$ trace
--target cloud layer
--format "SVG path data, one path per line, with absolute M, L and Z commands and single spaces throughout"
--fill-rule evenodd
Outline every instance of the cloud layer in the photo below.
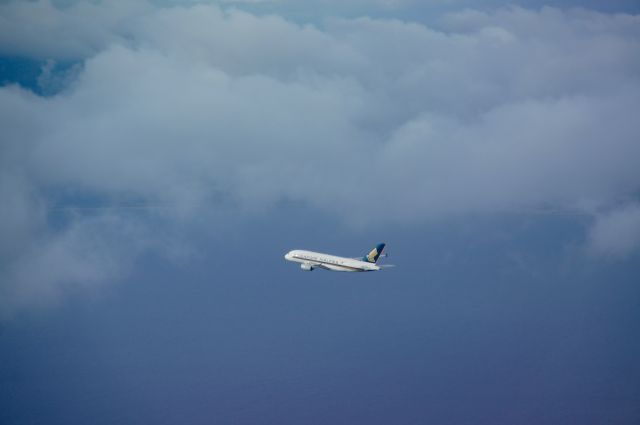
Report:
M 0 53 L 53 61 L 75 60 L 82 64 L 61 80 L 67 85 L 54 96 L 40 97 L 15 85 L 0 88 L 1 122 L 3 130 L 0 194 L 8 207 L 2 209 L 3 252 L 3 293 L 16 293 L 16 287 L 48 288 L 116 275 L 122 261 L 113 247 L 123 240 L 142 240 L 158 226 L 165 228 L 207 222 L 208 211 L 221 207 L 244 212 L 263 211 L 284 200 L 299 201 L 352 223 L 373 223 L 382 216 L 391 222 L 415 223 L 452 214 L 507 212 L 545 207 L 591 212 L 614 210 L 635 196 L 640 185 L 640 124 L 636 117 L 640 104 L 640 17 L 575 10 L 506 8 L 490 12 L 467 10 L 442 16 L 437 28 L 410 22 L 364 18 L 327 20 L 322 26 L 300 25 L 277 15 L 263 16 L 207 5 L 163 8 L 137 2 L 78 3 L 63 10 L 42 1 L 33 3 L 12 2 L 1 6 Z M 142 220 L 115 212 L 70 216 L 63 224 L 51 223 L 52 206 L 113 206 L 126 202 L 167 207 L 157 220 Z M 45 277 L 15 270 L 40 270 L 53 261 L 62 269 Z M 595 228 L 595 246 L 616 245 Z M 639 240 L 620 242 L 634 249 Z M 146 247 L 134 246 L 128 258 Z M 86 251 L 97 251 L 96 258 L 87 258 Z

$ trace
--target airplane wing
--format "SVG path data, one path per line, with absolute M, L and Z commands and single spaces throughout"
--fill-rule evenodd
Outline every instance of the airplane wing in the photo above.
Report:
M 315 268 L 327 269 L 327 268 L 323 263 L 312 261 L 305 261 L 304 265 L 305 264 L 307 264 Z

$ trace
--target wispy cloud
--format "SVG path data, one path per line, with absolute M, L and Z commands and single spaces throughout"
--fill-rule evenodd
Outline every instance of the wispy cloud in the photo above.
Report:
M 628 256 L 640 247 L 640 205 L 636 203 L 612 210 L 614 211 L 598 216 L 596 221 L 590 232 L 589 237 L 590 243 L 589 248 L 591 253 L 598 255 L 604 255 L 610 258 L 615 259 L 623 258 Z

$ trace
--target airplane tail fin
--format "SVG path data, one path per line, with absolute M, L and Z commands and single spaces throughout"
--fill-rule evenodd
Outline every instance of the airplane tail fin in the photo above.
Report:
M 385 243 L 380 243 L 366 255 L 362 258 L 362 261 L 372 263 L 376 263 L 382 252 L 385 246 Z

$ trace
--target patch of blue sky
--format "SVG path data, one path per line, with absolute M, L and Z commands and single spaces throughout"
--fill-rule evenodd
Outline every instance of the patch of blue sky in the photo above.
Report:
M 26 57 L 10 56 L 0 56 L 0 86 L 17 85 L 34 93 L 41 96 L 53 96 L 60 92 L 70 81 L 81 65 L 80 61 L 64 61 L 42 60 L 34 59 Z

